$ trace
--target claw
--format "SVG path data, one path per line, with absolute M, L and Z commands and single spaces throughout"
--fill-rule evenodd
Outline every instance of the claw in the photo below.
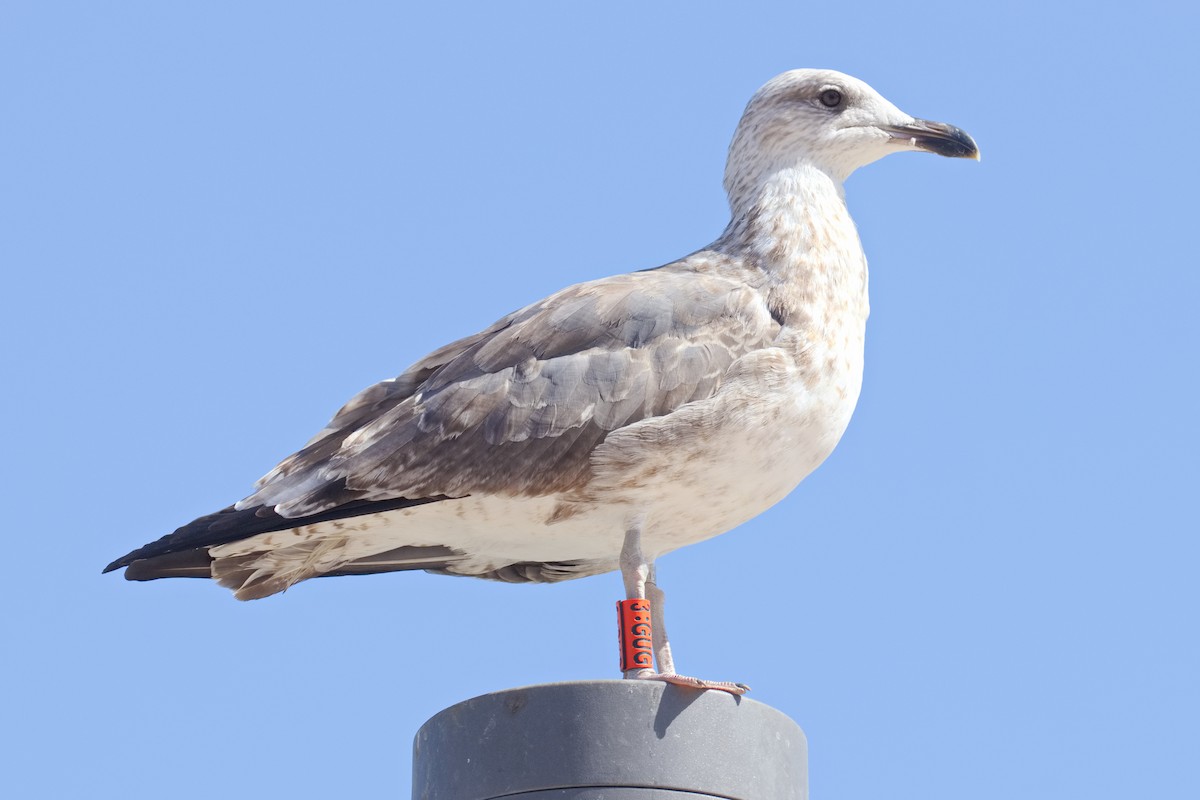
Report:
M 683 687 L 700 690 L 715 690 L 722 691 L 739 696 L 746 693 L 751 689 L 748 685 L 741 683 L 706 680 L 682 675 L 652 672 L 646 672 L 632 676 L 635 680 L 656 680 Z

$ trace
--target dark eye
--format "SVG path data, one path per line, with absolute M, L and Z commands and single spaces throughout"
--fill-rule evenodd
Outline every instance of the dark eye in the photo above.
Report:
M 835 108 L 841 105 L 843 101 L 843 95 L 839 90 L 830 88 L 822 91 L 819 96 L 820 103 L 828 108 Z

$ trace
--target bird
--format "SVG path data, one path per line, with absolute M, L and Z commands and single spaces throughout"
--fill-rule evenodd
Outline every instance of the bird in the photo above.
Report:
M 310 578 L 411 570 L 520 583 L 557 582 L 620 570 L 626 599 L 620 602 L 623 677 L 741 694 L 746 684 L 679 675 L 666 631 L 655 560 L 667 553 L 727 532 L 777 504 L 831 454 L 849 424 L 862 387 L 865 331 L 869 310 L 867 261 L 845 201 L 844 182 L 854 171 L 889 154 L 922 151 L 952 158 L 980 158 L 976 141 L 956 126 L 911 117 L 861 80 L 830 69 L 799 69 L 781 73 L 754 92 L 732 136 L 724 176 L 731 221 L 711 244 L 663 266 L 574 284 L 505 316 L 479 332 L 432 351 L 395 378 L 372 385 L 349 400 L 317 435 L 260 479 L 248 496 L 123 556 L 105 567 L 135 581 L 174 577 L 210 577 L 241 600 L 265 598 Z

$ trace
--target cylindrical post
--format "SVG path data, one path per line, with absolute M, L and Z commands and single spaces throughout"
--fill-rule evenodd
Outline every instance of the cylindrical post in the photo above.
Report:
M 807 744 L 803 731 L 789 717 L 766 705 L 718 691 L 694 691 L 651 681 L 591 681 L 539 685 L 493 693 L 461 702 L 438 713 L 422 726 L 414 741 L 413 800 L 705 800 L 807 800 Z

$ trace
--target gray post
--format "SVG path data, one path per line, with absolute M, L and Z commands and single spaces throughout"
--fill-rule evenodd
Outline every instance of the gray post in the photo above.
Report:
M 807 800 L 807 743 L 803 732 L 789 717 L 766 705 L 718 691 L 695 691 L 648 681 L 589 681 L 538 685 L 498 692 L 467 700 L 439 712 L 422 726 L 414 741 L 413 800 L 707 800 Z

